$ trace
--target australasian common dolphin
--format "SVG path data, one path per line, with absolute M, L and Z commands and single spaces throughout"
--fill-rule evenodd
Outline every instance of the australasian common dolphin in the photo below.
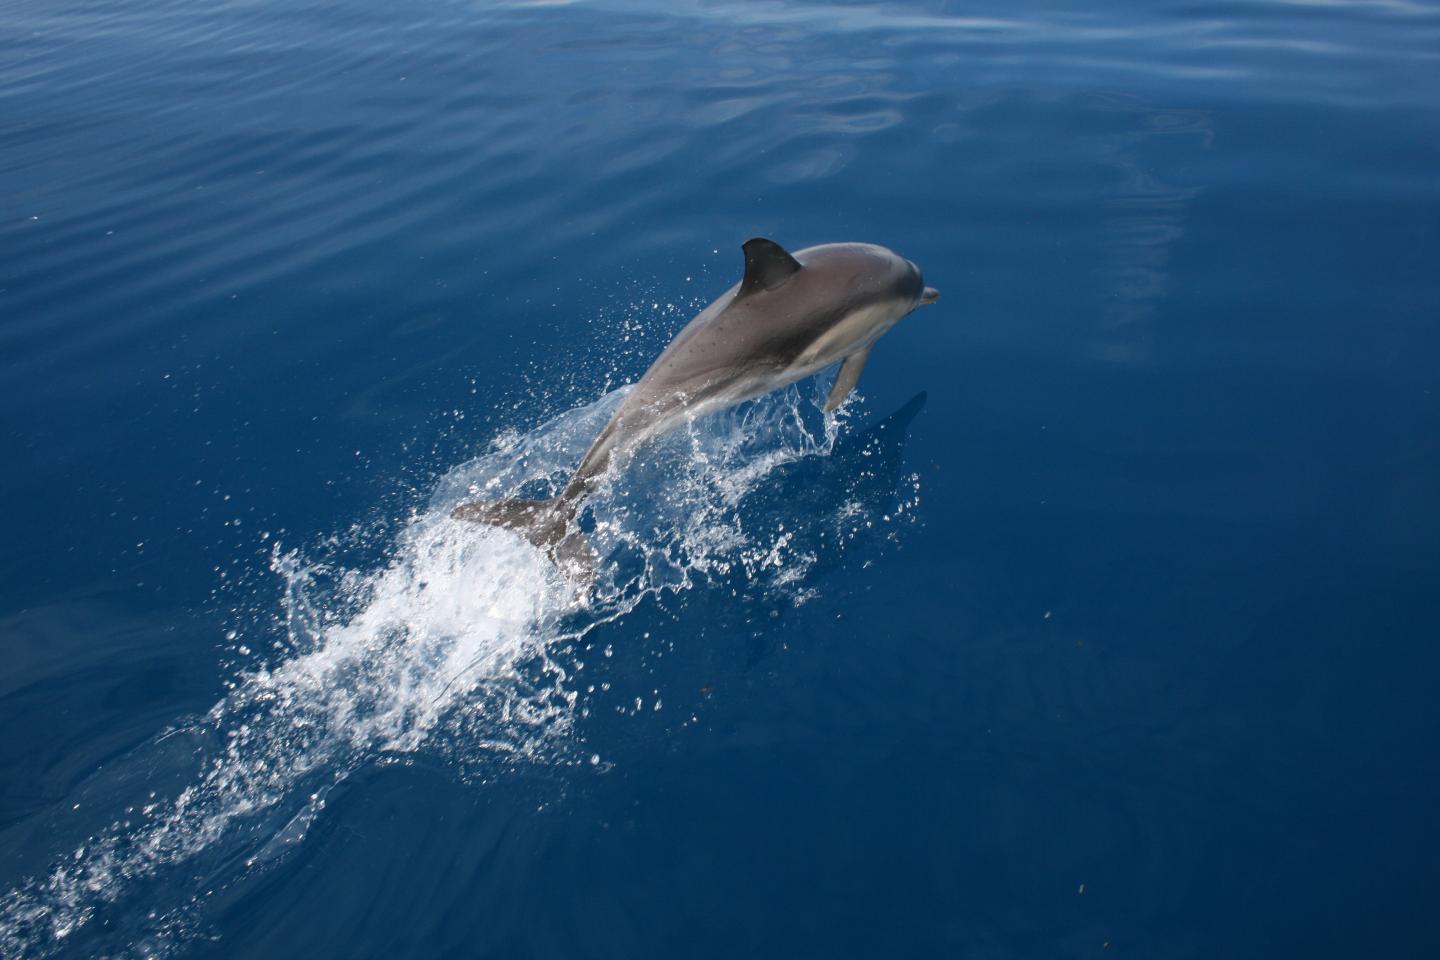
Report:
M 591 446 L 560 495 L 548 500 L 515 499 L 467 502 L 455 508 L 451 517 L 513 529 L 548 552 L 565 573 L 588 588 L 594 578 L 595 556 L 575 522 L 580 506 L 612 465 L 619 466 L 643 443 L 695 418 L 787 386 L 843 360 L 824 407 L 827 412 L 839 405 L 856 385 L 875 340 L 916 307 L 936 302 L 940 293 L 926 285 L 916 264 L 879 245 L 842 242 L 811 247 L 791 254 L 771 240 L 756 237 L 744 243 L 745 269 L 743 280 L 705 308 L 682 329 L 631 390 Z

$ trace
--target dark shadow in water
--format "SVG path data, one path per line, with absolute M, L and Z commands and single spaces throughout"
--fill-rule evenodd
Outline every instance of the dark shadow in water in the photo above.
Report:
M 793 589 L 739 589 L 739 594 L 750 597 L 755 608 L 768 610 L 769 628 L 749 631 L 747 666 L 754 666 L 782 642 L 788 631 L 776 630 L 777 622 L 792 618 L 813 590 L 844 589 L 833 582 L 838 572 L 851 572 L 879 554 L 887 543 L 898 543 L 900 524 L 915 520 L 914 505 L 918 477 L 906 475 L 904 454 L 911 426 L 926 404 L 928 395 L 921 391 L 888 416 L 857 433 L 840 435 L 830 456 L 805 459 L 778 470 L 773 483 L 753 510 L 742 510 L 748 525 L 771 525 L 796 532 L 786 551 L 792 556 L 815 558 Z
M 840 607 L 867 565 L 904 539 L 904 527 L 915 520 L 916 476 L 906 471 L 905 449 L 913 423 L 927 402 L 922 392 L 887 417 L 855 433 L 842 432 L 828 456 L 805 457 L 777 469 L 738 505 L 733 523 L 754 543 L 784 545 L 772 553 L 776 560 L 739 564 L 678 594 L 661 594 L 656 602 L 643 604 L 625 617 L 622 626 L 605 626 L 590 635 L 584 648 L 573 652 L 582 666 L 574 677 L 581 695 L 580 737 L 606 760 L 622 760 L 636 744 L 643 753 L 677 724 L 691 723 L 712 696 L 729 695 L 757 678 L 759 669 L 786 645 L 831 628 L 830 615 L 815 614 L 819 602 Z M 648 714 L 654 721 L 635 722 Z

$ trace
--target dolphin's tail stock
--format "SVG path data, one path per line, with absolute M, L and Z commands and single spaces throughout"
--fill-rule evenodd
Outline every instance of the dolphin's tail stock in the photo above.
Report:
M 582 599 L 588 599 L 596 578 L 597 556 L 576 522 L 574 502 L 564 496 L 546 500 L 520 499 L 470 501 L 457 506 L 451 513 L 451 518 L 487 524 L 515 531 L 546 552 L 559 569 L 579 587 Z

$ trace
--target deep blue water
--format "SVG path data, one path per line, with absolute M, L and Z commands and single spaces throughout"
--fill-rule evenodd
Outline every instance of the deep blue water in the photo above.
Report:
M 0 499 L 0 953 L 7 957 L 1424 957 L 1440 955 L 1440 703 L 1440 6 L 1421 2 L 1078 4 L 582 2 L 576 4 L 15 2 L 0 17 Z M 587 514 L 618 573 L 588 611 L 514 538 L 443 519 L 471 483 L 517 489 L 564 476 L 620 396 L 689 316 L 739 278 L 739 243 L 758 233 L 794 248 L 838 239 L 882 242 L 917 262 L 944 297 L 885 336 L 838 421 L 819 415 L 826 377 L 711 419 L 660 444 Z

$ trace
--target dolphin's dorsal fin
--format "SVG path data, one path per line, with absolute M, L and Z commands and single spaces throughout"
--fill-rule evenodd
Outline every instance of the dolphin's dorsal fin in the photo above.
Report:
M 745 272 L 737 297 L 744 297 L 762 290 L 773 290 L 783 285 L 802 266 L 784 248 L 769 239 L 758 237 L 745 241 L 742 248 L 745 256 Z

